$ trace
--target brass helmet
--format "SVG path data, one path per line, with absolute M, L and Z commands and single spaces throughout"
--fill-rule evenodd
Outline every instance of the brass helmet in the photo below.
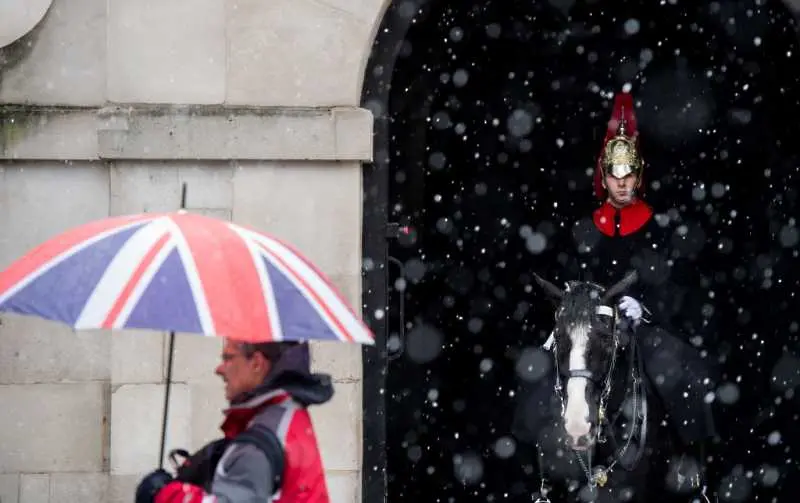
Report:
M 604 175 L 611 175 L 617 178 L 621 178 L 631 173 L 640 174 L 642 169 L 642 160 L 638 152 L 635 138 L 626 135 L 625 125 L 624 121 L 620 121 L 616 136 L 612 137 L 606 144 L 602 152 L 601 164 Z
M 644 162 L 638 150 L 638 137 L 632 97 L 629 93 L 624 92 L 617 95 L 601 153 L 599 157 L 595 174 L 595 193 L 599 199 L 605 199 L 606 191 L 603 185 L 603 180 L 606 175 L 622 178 L 632 173 L 638 176 L 637 190 L 641 184 Z

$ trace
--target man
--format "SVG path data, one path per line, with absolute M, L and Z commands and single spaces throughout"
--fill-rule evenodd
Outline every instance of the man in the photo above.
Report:
M 211 443 L 190 458 L 179 468 L 177 479 L 163 470 L 156 470 L 143 479 L 137 490 L 136 503 L 246 503 L 287 502 L 329 503 L 329 498 L 320 454 L 307 406 L 328 402 L 334 392 L 328 375 L 309 373 L 307 345 L 294 343 L 247 344 L 225 339 L 222 354 L 222 361 L 215 371 L 225 382 L 225 395 L 231 406 L 225 411 L 226 417 L 221 427 L 225 438 Z
M 620 300 L 619 307 L 627 322 L 635 326 L 655 316 L 658 326 L 669 326 L 669 316 L 665 315 L 669 302 L 660 292 L 670 273 L 664 247 L 666 240 L 664 230 L 657 225 L 652 207 L 642 199 L 644 162 L 639 152 L 637 124 L 632 97 L 629 93 L 620 93 L 616 97 L 601 150 L 597 160 L 594 179 L 594 194 L 602 203 L 590 216 L 577 222 L 572 231 L 575 249 L 571 249 L 564 270 L 554 275 L 565 281 L 580 279 L 607 286 L 620 280 L 628 271 L 637 270 L 639 279 Z
M 713 385 L 707 363 L 700 358 L 696 350 L 674 336 L 671 321 L 675 312 L 671 284 L 673 271 L 668 255 L 666 233 L 657 223 L 652 208 L 642 199 L 644 163 L 639 151 L 637 126 L 632 97 L 626 92 L 616 96 L 611 116 L 595 170 L 594 193 L 602 202 L 589 218 L 579 222 L 572 230 L 577 249 L 566 265 L 567 280 L 580 279 L 608 286 L 622 279 L 627 272 L 636 270 L 639 279 L 618 301 L 622 329 L 633 335 L 631 339 L 642 355 L 650 398 L 659 402 L 668 415 L 683 457 L 675 465 L 683 484 L 678 490 L 685 491 L 697 488 L 699 466 L 703 461 L 704 442 L 713 435 L 708 406 L 703 400 Z M 515 425 L 516 435 L 527 442 L 536 441 L 535 433 L 542 429 L 554 407 L 552 375 L 530 386 L 520 407 Z M 548 350 L 554 341 L 552 335 L 544 345 Z
M 638 132 L 632 97 L 626 92 L 617 95 L 595 172 L 595 195 L 604 202 L 593 212 L 591 225 L 587 233 L 576 232 L 581 250 L 589 254 L 586 261 L 587 279 L 602 285 L 609 285 L 621 279 L 627 271 L 638 270 L 640 279 L 633 289 L 634 294 L 622 297 L 619 306 L 624 315 L 636 326 L 641 322 L 645 313 L 641 298 L 652 292 L 647 286 L 665 279 L 663 274 L 654 274 L 662 271 L 665 261 L 659 251 L 664 240 L 653 216 L 653 209 L 641 198 L 644 163 L 638 148 Z M 651 312 L 662 312 L 661 306 L 649 305 Z
M 639 151 L 637 126 L 632 96 L 628 93 L 620 93 L 616 97 L 603 145 L 596 167 L 594 183 L 595 195 L 604 202 L 593 212 L 591 231 L 583 237 L 583 251 L 588 253 L 587 270 L 590 280 L 603 285 L 609 285 L 621 279 L 627 271 L 636 270 L 640 279 L 619 300 L 619 310 L 628 328 L 634 330 L 634 338 L 644 360 L 644 368 L 652 395 L 666 411 L 679 443 L 678 450 L 683 454 L 672 468 L 680 482 L 672 486 L 681 491 L 689 490 L 700 483 L 699 470 L 704 461 L 705 442 L 714 435 L 710 409 L 703 399 L 714 387 L 709 363 L 702 360 L 697 351 L 675 335 L 678 324 L 672 320 L 679 315 L 679 301 L 674 298 L 676 276 L 682 276 L 668 252 L 666 229 L 656 223 L 653 210 L 642 198 L 644 163 Z

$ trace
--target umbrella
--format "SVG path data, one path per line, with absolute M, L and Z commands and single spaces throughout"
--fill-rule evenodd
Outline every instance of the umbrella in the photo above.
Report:
M 226 221 L 180 211 L 174 213 L 144 214 L 115 217 L 89 223 L 66 232 L 42 244 L 12 264 L 0 274 L 0 311 L 36 316 L 69 325 L 75 329 L 146 329 L 223 336 L 247 342 L 326 340 L 373 344 L 373 336 L 323 274 L 290 246 L 273 237 Z
M 251 343 L 320 340 L 373 344 L 374 336 L 331 283 L 313 264 L 287 243 L 265 233 L 226 221 L 182 211 L 168 213 L 150 213 L 112 217 L 88 223 L 65 232 L 41 244 L 0 272 L 0 311 L 38 317 L 66 324 L 75 329 L 140 329 L 170 332 L 170 338 L 160 464 L 163 459 L 175 332 L 225 337 Z

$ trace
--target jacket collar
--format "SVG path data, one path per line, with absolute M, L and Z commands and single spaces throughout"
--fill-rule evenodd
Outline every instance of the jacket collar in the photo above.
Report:
M 598 230 L 605 235 L 610 236 L 626 236 L 636 232 L 642 228 L 648 222 L 652 216 L 653 212 L 650 206 L 642 200 L 637 198 L 630 204 L 624 207 L 618 209 L 606 201 L 593 213 L 593 221 Z M 617 230 L 617 223 L 619 227 Z

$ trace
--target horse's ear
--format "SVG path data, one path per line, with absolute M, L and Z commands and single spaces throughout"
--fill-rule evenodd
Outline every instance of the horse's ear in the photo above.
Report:
M 604 303 L 608 301 L 627 290 L 630 286 L 638 280 L 638 273 L 634 270 L 627 273 L 622 279 L 610 287 L 604 294 L 602 300 Z
M 540 277 L 538 274 L 534 273 L 534 277 L 536 281 L 548 295 L 560 299 L 563 297 L 563 291 L 556 286 L 550 282 Z

